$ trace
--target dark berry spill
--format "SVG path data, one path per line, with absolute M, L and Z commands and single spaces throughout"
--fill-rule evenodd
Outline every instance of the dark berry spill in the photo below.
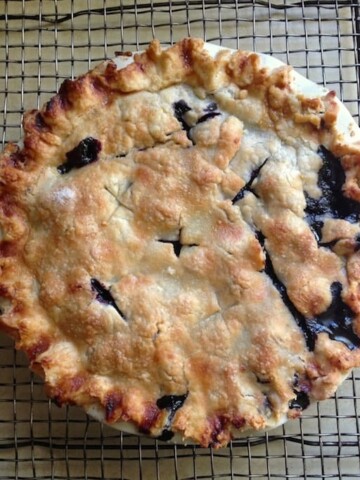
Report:
M 102 303 L 112 306 L 123 319 L 126 320 L 126 318 L 122 311 L 120 310 L 115 301 L 110 291 L 100 282 L 97 279 L 93 278 L 91 280 L 91 285 L 92 291 L 96 293 L 96 300 Z
M 72 150 L 66 153 L 67 161 L 57 167 L 58 171 L 62 174 L 68 173 L 71 170 L 75 168 L 81 168 L 89 164 L 94 162 L 98 159 L 98 155 L 101 150 L 101 142 L 98 140 L 91 137 L 88 137 L 83 140 Z
M 184 119 L 184 115 L 188 112 L 192 110 L 184 100 L 178 100 L 180 101 L 174 103 L 173 106 L 175 116 L 177 120 L 181 123 L 182 127 L 186 132 L 189 139 L 191 140 L 190 136 L 190 132 L 191 126 L 187 124 L 185 120 Z
M 290 401 L 289 406 L 290 409 L 295 409 L 304 410 L 309 406 L 310 402 L 307 393 L 306 393 L 302 391 L 298 392 L 294 392 L 296 393 L 296 398 Z
M 161 434 L 157 437 L 155 437 L 159 440 L 163 441 L 167 441 L 171 440 L 174 436 L 174 432 L 168 429 L 164 429 Z
M 332 303 L 326 311 L 313 318 L 307 318 L 299 312 L 288 296 L 285 285 L 280 281 L 275 271 L 269 254 L 265 249 L 266 255 L 265 272 L 271 279 L 275 287 L 281 295 L 283 301 L 295 319 L 297 323 L 302 330 L 309 350 L 314 351 L 315 343 L 318 334 L 322 332 L 328 333 L 329 337 L 344 344 L 351 350 L 360 347 L 360 338 L 353 332 L 352 325 L 352 320 L 356 314 L 344 303 L 341 297 L 342 286 L 339 282 L 335 282 L 331 285 Z M 264 237 L 261 232 L 257 232 L 257 237 L 260 243 L 264 247 Z
M 158 408 L 161 409 L 166 409 L 174 413 L 180 408 L 181 408 L 185 401 L 188 395 L 187 392 L 186 394 L 178 395 L 166 395 L 158 399 L 156 403 Z
M 355 252 L 359 251 L 360 249 L 360 235 L 358 234 L 355 238 Z
M 161 410 L 166 409 L 169 413 L 166 424 L 162 433 L 158 438 L 161 440 L 167 440 L 171 439 L 173 435 L 170 427 L 172 423 L 174 417 L 177 410 L 181 408 L 186 400 L 188 393 L 180 395 L 166 395 L 158 399 L 156 403 L 157 407 Z
M 314 332 L 316 334 L 323 332 L 327 332 L 331 339 L 344 343 L 350 350 L 353 350 L 360 347 L 360 339 L 354 332 L 352 328 L 352 321 L 355 315 L 353 311 L 343 301 L 341 296 L 342 286 L 339 282 L 334 282 L 331 286 L 332 302 L 328 309 L 315 318 L 308 321 L 310 327 Z
M 319 246 L 324 247 L 331 249 L 335 246 L 338 240 L 337 238 L 336 240 L 334 240 L 327 242 L 318 242 L 319 244 Z
M 343 192 L 343 187 L 345 180 L 345 173 L 339 159 L 323 146 L 319 146 L 318 154 L 321 158 L 323 163 L 318 173 L 318 185 L 321 190 L 322 194 L 319 199 L 315 199 L 306 195 L 306 201 L 307 205 L 305 211 L 307 220 L 319 239 L 320 238 L 324 217 L 337 218 L 344 219 L 352 223 L 359 221 L 360 209 L 360 203 L 345 196 Z
M 209 112 L 202 116 L 197 120 L 197 124 L 202 123 L 217 116 L 221 115 L 221 113 L 219 112 Z
M 245 192 L 251 190 L 252 185 L 254 181 L 259 175 L 263 166 L 264 166 L 268 159 L 268 157 L 264 162 L 251 173 L 251 176 L 249 180 L 245 185 L 236 195 L 232 200 L 233 204 L 240 200 L 244 197 Z
M 318 217 L 314 216 L 310 216 L 308 214 L 306 218 L 310 225 L 310 227 L 317 242 L 319 243 L 322 236 L 322 229 L 324 222 L 316 219 Z M 308 199 L 307 195 L 305 195 L 306 199 L 307 202 L 309 200 Z
M 159 239 L 158 241 L 162 243 L 169 243 L 173 245 L 174 252 L 177 257 L 179 257 L 181 252 L 182 246 L 181 242 L 178 240 L 167 240 Z
M 205 112 L 212 112 L 216 111 L 218 107 L 216 103 L 214 102 L 212 102 L 208 104 L 204 109 Z
M 265 395 L 264 398 L 263 406 L 265 411 L 271 412 L 273 409 L 272 403 L 267 395 Z
M 270 382 L 270 380 L 269 379 L 264 377 L 257 374 L 256 376 L 255 374 L 257 382 L 261 384 L 269 384 Z
M 316 336 L 312 330 L 308 327 L 306 319 L 296 308 L 289 298 L 285 285 L 280 281 L 274 269 L 270 256 L 266 250 L 264 249 L 266 253 L 265 269 L 265 273 L 272 279 L 273 284 L 280 294 L 283 301 L 286 306 L 303 332 L 304 337 L 309 350 L 313 351 L 314 349 Z M 259 233 L 257 236 L 259 237 Z
M 105 415 L 106 420 L 109 421 L 112 419 L 116 411 L 121 404 L 122 399 L 119 395 L 110 393 L 106 396 Z

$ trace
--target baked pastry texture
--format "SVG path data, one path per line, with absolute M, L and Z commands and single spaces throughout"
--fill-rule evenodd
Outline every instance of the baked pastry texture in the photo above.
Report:
M 360 365 L 360 230 L 359 226 L 360 186 L 360 149 L 358 128 L 350 120 L 340 121 L 345 111 L 333 91 L 311 96 L 299 91 L 302 82 L 288 66 L 264 68 L 261 56 L 251 52 L 221 50 L 213 56 L 199 39 L 186 39 L 163 51 L 156 40 L 128 66 L 120 69 L 110 60 L 73 81 L 65 80 L 58 93 L 41 109 L 25 114 L 23 146 L 8 144 L 1 156 L 0 327 L 15 338 L 17 347 L 27 353 L 33 370 L 44 376 L 47 392 L 58 404 L 78 404 L 106 423 L 167 440 L 173 438 L 202 445 L 224 446 L 235 436 L 271 428 L 301 414 L 311 401 L 330 397 L 352 368 Z

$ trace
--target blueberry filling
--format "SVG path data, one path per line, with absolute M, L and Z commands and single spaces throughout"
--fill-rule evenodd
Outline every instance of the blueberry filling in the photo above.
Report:
M 331 249 L 341 240 L 343 239 L 341 238 L 337 238 L 328 242 L 324 242 L 318 241 L 319 245 L 319 246 Z M 360 248 L 360 238 L 359 234 L 353 238 L 354 246 L 353 245 L 354 252 L 357 252 Z
M 171 430 L 164 428 L 162 432 L 159 436 L 156 437 L 157 440 L 166 441 L 167 441 L 171 440 L 174 436 L 174 432 L 171 431 Z
M 317 220 L 315 216 L 311 216 L 307 215 L 306 219 L 309 223 L 314 236 L 317 242 L 320 243 L 320 242 L 322 235 L 322 229 L 324 222 L 321 220 Z M 308 198 L 307 195 L 305 195 L 307 202 Z
M 299 409 L 303 410 L 307 408 L 310 403 L 308 393 L 311 389 L 310 383 L 303 378 L 300 381 L 299 374 L 295 371 L 293 382 L 293 391 L 297 397 L 289 402 L 289 409 Z
M 166 395 L 158 399 L 156 403 L 157 407 L 161 410 L 166 409 L 169 413 L 167 421 L 165 426 L 161 434 L 157 439 L 166 441 L 171 439 L 174 434 L 170 429 L 172 421 L 175 415 L 176 411 L 182 407 L 188 395 L 188 393 L 181 395 Z
M 267 395 L 265 395 L 263 405 L 265 412 L 271 412 L 273 409 L 272 403 Z
M 174 113 L 177 120 L 181 123 L 183 130 L 185 130 L 188 138 L 192 141 L 190 134 L 190 129 L 191 131 L 192 126 L 188 124 L 184 118 L 186 113 L 193 109 L 183 100 L 179 100 L 173 104 Z M 196 123 L 198 124 L 206 121 L 217 116 L 221 115 L 221 112 L 215 111 L 217 108 L 217 104 L 214 102 L 210 102 L 204 110 L 205 114 L 199 117 Z
M 262 168 L 265 164 L 267 162 L 268 158 L 267 158 L 263 163 L 252 172 L 249 181 L 241 189 L 232 200 L 233 204 L 242 199 L 243 198 L 246 191 L 250 191 L 253 183 L 254 181 L 259 175 Z
M 197 120 L 197 124 L 202 123 L 208 120 L 217 116 L 221 115 L 221 113 L 219 112 L 209 112 L 202 116 Z
M 92 291 L 96 293 L 96 300 L 100 302 L 101 303 L 112 306 L 123 319 L 126 320 L 126 318 L 122 311 L 120 310 L 115 301 L 110 291 L 100 282 L 97 279 L 93 278 L 91 280 L 91 285 Z
M 335 239 L 337 240 L 333 240 L 328 242 L 319 242 L 319 246 L 328 248 L 332 249 L 335 246 L 339 239 Z
M 358 251 L 360 248 L 360 234 L 357 234 L 355 238 L 355 251 Z
M 208 104 L 204 109 L 205 112 L 212 112 L 216 111 L 218 107 L 216 103 L 214 102 L 212 102 Z
M 318 150 L 318 154 L 321 158 L 323 163 L 318 173 L 318 185 L 322 192 L 321 198 L 317 199 L 312 198 L 306 194 L 306 207 L 305 211 L 307 220 L 318 238 L 320 238 L 324 217 L 337 218 L 344 219 L 352 223 L 359 221 L 360 207 L 360 203 L 346 197 L 343 193 L 343 187 L 345 180 L 345 173 L 339 159 L 334 156 L 331 152 L 321 145 Z
M 332 301 L 328 309 L 319 315 L 314 319 L 310 319 L 308 322 L 311 329 L 313 331 L 317 334 L 321 332 L 326 332 L 332 340 L 335 340 L 344 343 L 351 351 L 359 347 L 360 347 L 360 339 L 354 332 L 352 328 L 352 321 L 355 315 L 353 311 L 344 303 L 341 297 L 342 286 L 339 282 L 335 282 L 331 285 Z
M 304 410 L 308 407 L 310 403 L 309 398 L 306 392 L 301 391 L 299 392 L 295 391 L 296 395 L 296 398 L 290 401 L 289 406 L 290 409 L 295 409 Z
M 91 137 L 88 137 L 83 140 L 72 150 L 66 153 L 67 161 L 57 167 L 58 172 L 62 174 L 67 173 L 74 168 L 81 168 L 85 166 L 98 160 L 98 155 L 101 150 L 101 142 L 98 140 Z
M 167 240 L 159 239 L 158 241 L 162 243 L 168 243 L 172 244 L 174 251 L 175 255 L 179 258 L 180 254 L 182 247 L 183 246 L 179 240 Z
M 188 137 L 191 141 L 189 134 L 191 127 L 192 126 L 188 125 L 184 119 L 184 115 L 188 112 L 192 110 L 184 100 L 178 100 L 180 101 L 174 103 L 173 105 L 174 113 L 176 118 L 181 124 L 183 129 L 185 130 Z
M 257 374 L 255 375 L 258 383 L 263 384 L 269 384 L 270 382 L 270 380 L 269 379 Z
M 114 394 L 109 393 L 106 397 L 105 413 L 105 417 L 107 421 L 111 420 L 118 407 L 121 405 L 121 397 L 115 394 Z
M 283 301 L 286 306 L 303 332 L 305 340 L 309 350 L 313 351 L 314 349 L 316 336 L 312 330 L 308 326 L 306 318 L 299 312 L 291 301 L 287 293 L 286 287 L 284 285 L 279 279 L 276 274 L 271 260 L 269 255 L 266 251 L 265 273 L 272 279 L 273 284 L 280 294 Z
M 188 393 L 184 393 L 186 394 L 178 395 L 166 395 L 158 399 L 156 403 L 158 408 L 161 409 L 165 409 L 169 410 L 174 414 L 184 403 L 188 395 Z
M 295 319 L 297 323 L 302 330 L 309 350 L 314 351 L 315 343 L 318 334 L 322 332 L 326 332 L 332 340 L 338 341 L 344 344 L 351 350 L 360 347 L 360 338 L 353 332 L 352 325 L 352 320 L 355 314 L 343 301 L 341 297 L 342 286 L 339 282 L 335 282 L 331 285 L 332 303 L 326 311 L 313 318 L 307 318 L 299 312 L 288 296 L 286 288 L 277 276 L 270 258 L 264 247 L 264 237 L 261 232 L 257 232 L 257 237 L 266 252 L 265 273 L 270 277 L 275 287 L 281 295 L 283 301 Z
M 175 255 L 178 257 L 180 256 L 181 250 L 182 249 L 184 245 L 179 241 L 181 240 L 171 240 L 159 239 L 158 241 L 162 243 L 172 244 Z M 184 246 L 189 247 L 197 247 L 200 245 L 198 244 L 187 244 Z M 179 235 L 180 237 L 180 232 Z

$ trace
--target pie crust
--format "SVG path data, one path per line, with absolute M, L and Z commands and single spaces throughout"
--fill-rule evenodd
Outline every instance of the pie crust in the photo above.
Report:
M 232 438 L 271 428 L 300 415 L 311 401 L 329 398 L 353 367 L 360 366 L 360 225 L 360 131 L 334 93 L 307 81 L 283 63 L 261 54 L 217 48 L 190 37 L 165 50 L 154 40 L 146 51 L 124 60 L 107 61 L 73 81 L 66 79 L 59 91 L 42 109 L 25 113 L 23 145 L 8 144 L 1 156 L 0 229 L 0 328 L 16 339 L 16 347 L 26 352 L 33 370 L 43 376 L 48 394 L 58 404 L 77 404 L 100 420 L 118 428 L 159 438 L 217 447 L 226 445 Z

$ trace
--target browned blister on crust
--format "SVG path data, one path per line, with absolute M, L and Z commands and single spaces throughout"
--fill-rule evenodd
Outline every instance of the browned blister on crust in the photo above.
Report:
M 124 428 L 125 421 L 134 431 L 167 440 L 171 438 L 219 447 L 239 435 L 272 428 L 301 414 L 311 400 L 330 397 L 352 367 L 360 365 L 359 282 L 359 139 L 349 143 L 337 123 L 342 107 L 331 91 L 311 97 L 295 90 L 292 68 L 283 65 L 269 70 L 256 53 L 223 51 L 211 56 L 200 39 L 186 39 L 165 50 L 155 41 L 122 70 L 109 60 L 77 79 L 65 81 L 58 92 L 42 109 L 25 113 L 23 146 L 8 145 L 0 157 L 0 328 L 15 338 L 17 347 L 27 353 L 32 369 L 44 377 L 47 393 L 59 404 L 78 404 L 107 423 Z

